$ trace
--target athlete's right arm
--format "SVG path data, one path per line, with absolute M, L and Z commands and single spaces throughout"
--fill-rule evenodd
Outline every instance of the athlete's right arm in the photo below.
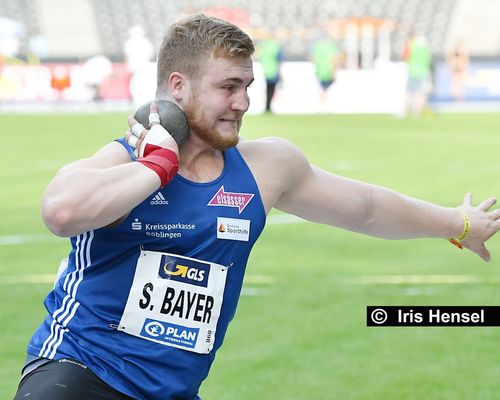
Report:
M 123 146 L 116 142 L 112 142 L 104 147 L 91 157 L 77 161 L 62 168 L 47 186 L 42 199 L 42 216 L 45 223 L 52 232 L 59 236 L 73 236 L 86 231 L 106 226 L 116 221 L 128 213 L 154 191 L 160 187 L 160 178 L 154 171 L 137 162 L 132 162 L 128 153 Z

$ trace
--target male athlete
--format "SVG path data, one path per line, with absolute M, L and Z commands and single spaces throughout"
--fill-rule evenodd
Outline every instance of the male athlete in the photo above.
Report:
M 446 208 L 407 197 L 383 188 L 339 177 L 311 165 L 299 149 L 283 139 L 273 138 L 251 141 L 239 140 L 238 132 L 249 105 L 247 89 L 254 79 L 251 58 L 254 49 L 251 39 L 235 25 L 197 14 L 173 25 L 164 39 L 158 57 L 158 79 L 157 98 L 175 102 L 185 111 L 191 128 L 186 140 L 180 147 L 160 125 L 156 104 L 152 103 L 149 130 L 141 127 L 132 117 L 126 139 L 110 143 L 90 158 L 77 161 L 62 168 L 49 184 L 43 196 L 42 215 L 49 229 L 57 235 L 71 237 L 72 248 L 68 263 L 45 302 L 48 315 L 31 339 L 27 349 L 28 357 L 16 399 L 44 400 L 81 399 L 198 399 L 199 387 L 208 374 L 216 352 L 222 343 L 229 323 L 234 316 L 250 250 L 263 229 L 267 213 L 274 207 L 307 219 L 385 238 L 412 238 L 421 237 L 454 238 L 456 244 L 471 249 L 487 261 L 490 256 L 483 243 L 500 229 L 500 210 L 488 211 L 495 201 L 492 197 L 474 208 L 470 194 L 460 208 Z

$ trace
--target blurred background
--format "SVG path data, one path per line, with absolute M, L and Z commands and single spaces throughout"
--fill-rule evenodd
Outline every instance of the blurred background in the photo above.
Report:
M 500 2 L 493 0 L 300 0 L 161 0 L 74 0 L 67 2 L 56 0 L 0 0 L 0 111 L 27 111 L 80 110 L 117 111 L 128 110 L 155 96 L 155 53 L 168 26 L 184 16 L 200 12 L 228 20 L 243 28 L 256 41 L 256 82 L 251 89 L 251 113 L 271 112 L 278 113 L 390 113 L 403 116 L 411 113 L 424 114 L 428 108 L 443 110 L 490 110 L 500 108 Z

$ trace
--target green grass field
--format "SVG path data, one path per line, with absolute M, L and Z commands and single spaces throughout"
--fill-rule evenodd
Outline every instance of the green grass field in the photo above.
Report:
M 366 328 L 366 305 L 500 305 L 500 235 L 488 242 L 493 258 L 488 265 L 470 252 L 458 250 L 444 240 L 385 241 L 311 223 L 280 224 L 273 217 L 250 257 L 244 292 L 238 311 L 209 377 L 202 387 L 201 395 L 204 400 L 230 400 L 431 399 L 498 399 L 500 388 L 499 328 Z M 387 116 L 247 116 L 242 133 L 244 137 L 283 136 L 301 147 L 313 163 L 335 173 L 386 186 L 409 195 L 450 206 L 459 205 L 467 191 L 473 192 L 476 200 L 492 195 L 500 196 L 500 114 L 447 114 L 424 119 L 397 119 Z M 59 262 L 69 249 L 67 241 L 53 237 L 44 226 L 39 215 L 39 204 L 43 188 L 59 167 L 75 159 L 87 156 L 126 130 L 126 115 L 1 115 L 0 274 L 0 399 L 10 399 L 15 391 L 27 341 L 45 314 L 42 302 Z

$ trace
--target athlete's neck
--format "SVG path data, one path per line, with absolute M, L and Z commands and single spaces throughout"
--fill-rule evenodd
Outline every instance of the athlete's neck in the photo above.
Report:
M 218 178 L 222 172 L 224 165 L 224 160 L 222 152 L 208 145 L 202 140 L 194 134 L 190 133 L 180 148 L 179 152 L 180 166 L 179 171 L 180 175 L 192 181 L 201 183 L 205 182 L 209 182 Z

